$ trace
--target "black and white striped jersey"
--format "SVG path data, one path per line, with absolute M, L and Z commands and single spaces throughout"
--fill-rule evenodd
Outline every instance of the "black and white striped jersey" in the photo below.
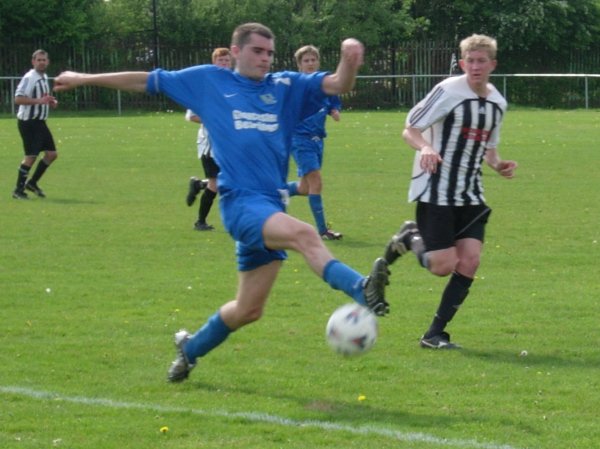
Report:
M 48 78 L 45 73 L 41 74 L 34 69 L 26 73 L 19 83 L 15 92 L 15 97 L 22 96 L 33 98 L 41 98 L 46 95 L 50 95 L 50 90 L 48 82 Z M 37 104 L 35 105 L 19 105 L 17 116 L 18 120 L 47 120 L 49 113 L 49 104 Z
M 208 131 L 205 126 L 201 122 L 198 132 L 197 143 L 198 157 L 200 160 L 202 156 L 207 156 L 212 157 L 212 148 L 211 143 L 209 139 Z M 199 117 L 191 110 L 187 109 L 185 118 L 190 121 L 193 116 Z
M 409 193 L 409 201 L 420 201 L 445 206 L 459 206 L 484 204 L 482 177 L 482 163 L 486 148 L 496 148 L 499 142 L 499 134 L 503 117 L 507 107 L 506 101 L 493 85 L 488 84 L 489 94 L 483 99 L 473 92 L 467 82 L 467 76 L 449 78 L 436 85 L 426 97 L 410 110 L 405 125 L 418 129 L 439 153 L 443 160 L 435 174 L 428 174 L 420 168 L 420 152 L 416 151 Z

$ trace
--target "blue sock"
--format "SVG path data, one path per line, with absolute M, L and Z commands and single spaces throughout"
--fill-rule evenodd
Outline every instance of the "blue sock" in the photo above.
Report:
M 338 260 L 334 259 L 326 264 L 323 271 L 323 278 L 332 288 L 344 291 L 347 295 L 351 297 L 358 303 L 362 305 L 366 305 L 366 300 L 364 296 L 362 285 L 365 277 L 348 266 Z
M 289 182 L 287 183 L 287 187 L 289 194 L 290 198 L 292 196 L 298 195 L 298 182 L 296 181 L 292 181 L 294 182 Z
M 196 358 L 203 356 L 226 340 L 226 339 L 232 331 L 226 326 L 221 317 L 219 310 L 211 316 L 201 329 L 196 332 L 185 345 L 185 353 L 191 363 L 195 363 Z
M 323 234 L 327 229 L 324 212 L 324 209 L 321 194 L 309 194 L 308 197 L 309 204 L 316 223 L 317 231 L 318 229 L 319 234 Z

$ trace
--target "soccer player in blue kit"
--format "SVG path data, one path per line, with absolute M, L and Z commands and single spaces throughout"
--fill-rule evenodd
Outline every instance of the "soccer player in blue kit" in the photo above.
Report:
M 290 196 L 299 195 L 307 195 L 312 214 L 315 220 L 318 232 L 324 240 L 340 240 L 343 234 L 329 229 L 326 221 L 322 196 L 322 184 L 321 169 L 323 160 L 324 140 L 327 134 L 325 128 L 326 121 L 328 114 L 337 122 L 340 118 L 341 102 L 338 96 L 326 97 L 323 105 L 316 113 L 302 121 L 296 128 L 292 140 L 292 154 L 297 166 L 297 170 L 300 180 L 287 183 Z M 320 54 L 318 49 L 311 45 L 306 45 L 297 50 L 294 55 L 300 72 L 309 74 L 318 71 L 320 66 Z
M 247 23 L 237 27 L 232 36 L 231 51 L 236 63 L 235 70 L 231 71 L 211 65 L 201 65 L 177 71 L 127 72 L 96 74 L 64 72 L 55 79 L 55 90 L 59 92 L 81 86 L 92 85 L 138 92 L 162 93 L 201 116 L 212 138 L 214 156 L 221 170 L 218 177 L 221 215 L 225 227 L 235 240 L 239 274 L 236 297 L 222 305 L 194 335 L 182 329 L 174 335 L 177 355 L 168 372 L 168 380 L 174 383 L 185 380 L 200 358 L 225 341 L 231 332 L 259 319 L 288 249 L 301 253 L 312 270 L 333 288 L 341 290 L 357 302 L 366 305 L 378 315 L 384 315 L 390 310 L 384 296 L 389 274 L 386 260 L 376 258 L 369 276 L 364 276 L 333 257 L 314 227 L 286 214 L 285 205 L 291 136 L 296 125 L 322 107 L 325 97 L 350 91 L 354 85 L 357 73 L 363 62 L 364 46 L 353 38 L 342 41 L 340 61 L 335 73 L 317 72 L 309 75 L 296 72 L 268 73 L 274 58 L 274 35 L 270 29 L 259 23 Z

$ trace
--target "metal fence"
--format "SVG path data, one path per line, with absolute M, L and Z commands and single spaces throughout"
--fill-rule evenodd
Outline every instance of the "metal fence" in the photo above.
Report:
M 600 74 L 494 74 L 492 81 L 510 104 L 535 107 L 572 109 L 583 108 L 600 108 Z M 352 92 L 342 97 L 345 109 L 363 109 L 368 110 L 409 108 L 426 95 L 429 89 L 449 75 L 372 75 L 358 77 L 356 87 Z M 111 111 L 119 115 L 126 110 L 140 109 L 154 111 L 176 110 L 181 108 L 165 97 L 125 92 L 93 87 L 86 87 L 59 94 L 60 110 L 76 112 L 98 110 Z M 15 114 L 14 93 L 20 77 L 0 77 L 0 112 L 7 114 Z
M 510 104 L 534 107 L 574 109 L 581 108 L 600 108 L 600 74 L 492 74 L 492 81 Z M 409 108 L 426 95 L 435 84 L 443 80 L 449 75 L 385 75 L 383 76 L 359 76 L 356 89 L 347 98 L 344 104 L 363 109 Z

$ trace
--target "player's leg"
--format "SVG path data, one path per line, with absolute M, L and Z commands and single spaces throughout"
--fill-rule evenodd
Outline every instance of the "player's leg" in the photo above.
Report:
M 168 380 L 174 382 L 185 380 L 196 364 L 197 359 L 204 356 L 224 342 L 231 333 L 245 325 L 258 320 L 262 315 L 270 291 L 282 263 L 279 259 L 249 271 L 240 271 L 238 277 L 238 287 L 235 299 L 226 303 L 210 317 L 207 321 L 195 334 L 191 335 L 185 331 L 179 331 L 175 336 L 178 353 L 176 358 L 169 369 Z
M 35 133 L 35 130 L 32 126 L 31 121 L 18 120 L 18 128 L 22 139 L 23 145 L 24 157 L 19 167 L 15 189 L 12 196 L 16 199 L 29 199 L 25 191 L 25 184 L 30 171 L 41 149 L 41 143 Z
M 336 259 L 325 245 L 313 227 L 299 220 L 284 213 L 280 212 L 269 217 L 263 228 L 263 234 L 265 245 L 270 248 L 277 249 L 290 249 L 301 253 L 311 269 L 334 289 L 341 290 L 360 304 L 367 305 L 377 314 L 384 315 L 388 312 L 389 306 L 385 299 L 385 286 L 389 283 L 388 279 L 389 273 L 386 262 L 381 258 L 377 259 L 374 264 L 370 275 L 366 277 L 347 265 Z
M 206 221 L 217 195 L 217 177 L 219 173 L 219 167 L 213 157 L 204 154 L 201 158 L 204 169 L 204 173 L 207 179 L 204 190 L 200 199 L 200 206 L 198 210 L 198 220 L 194 225 L 194 229 L 198 231 L 212 231 L 215 227 L 208 224 Z
M 201 180 L 194 176 L 189 179 L 188 187 L 188 191 L 186 197 L 186 203 L 188 206 L 192 206 L 196 199 L 196 198 L 200 191 L 206 187 L 206 182 L 203 180 Z
M 201 231 L 212 230 L 214 229 L 214 226 L 208 224 L 206 220 L 211 209 L 217 194 L 216 190 L 212 190 L 207 186 L 202 195 L 200 199 L 200 203 L 197 222 L 195 224 L 194 229 Z
M 41 198 L 46 196 L 38 185 L 39 181 L 49 167 L 58 157 L 58 155 L 52 134 L 47 126 L 45 121 L 39 121 L 36 125 L 36 136 L 38 136 L 40 143 L 40 150 L 44 150 L 44 157 L 40 159 L 33 174 L 24 187 Z
M 323 235 L 327 232 L 327 228 L 322 197 L 321 193 L 322 189 L 322 181 L 321 174 L 319 169 L 314 169 L 307 173 L 303 178 L 307 184 L 308 196 L 308 201 L 319 235 Z
M 227 303 L 211 316 L 194 336 L 183 330 L 175 334 L 177 357 L 169 369 L 168 380 L 172 382 L 178 382 L 187 378 L 197 359 L 224 342 L 230 333 L 242 326 L 260 318 L 263 308 L 282 262 L 286 257 L 285 251 L 275 251 L 265 248 L 262 235 L 262 227 L 269 216 L 282 210 L 284 206 L 280 198 L 276 196 L 270 197 L 245 191 L 232 191 L 222 197 L 221 205 L 221 213 L 225 227 L 236 241 L 236 254 L 238 262 L 238 288 L 235 299 Z
M 481 251 L 481 242 L 475 239 L 465 239 L 457 241 L 456 254 L 459 261 L 451 273 L 449 280 L 443 292 L 438 308 L 432 321 L 428 329 L 423 336 L 421 340 L 421 346 L 427 348 L 435 348 L 452 349 L 460 346 L 450 342 L 450 335 L 444 330 L 450 321 L 451 321 L 466 298 L 468 294 L 478 265 L 479 255 Z M 441 256 L 441 254 L 433 254 L 433 256 Z M 456 256 L 452 255 L 448 258 L 453 258 Z M 475 265 L 470 264 L 477 261 Z
M 198 214 L 198 218 L 193 229 L 201 231 L 214 230 L 213 226 L 208 224 L 206 220 L 217 195 L 217 177 L 219 172 L 219 168 L 214 159 L 208 155 L 202 155 L 201 160 L 206 178 L 207 178 L 203 185 L 204 191 L 200 199 L 200 202 Z
M 425 226 L 431 227 L 435 223 L 442 221 L 446 218 L 437 215 L 443 215 L 444 209 L 439 210 L 437 206 L 431 205 L 427 203 L 417 202 L 416 213 L 417 223 L 410 221 L 405 221 L 399 230 L 392 237 L 388 242 L 384 251 L 384 258 L 390 265 L 403 255 L 410 251 L 414 253 L 420 265 L 429 270 L 428 250 L 425 246 L 421 230 L 430 233 L 430 231 L 421 229 Z M 436 249 L 443 248 L 445 246 L 437 246 Z
M 29 199 L 25 191 L 25 187 L 26 181 L 32 165 L 35 161 L 36 157 L 30 157 L 26 156 L 23 160 L 19 166 L 18 171 L 16 184 L 12 196 L 16 199 Z
M 430 272 L 442 276 L 451 275 L 442 295 L 438 308 L 429 328 L 421 338 L 421 346 L 427 348 L 438 348 L 451 349 L 459 346 L 450 342 L 450 336 L 445 329 L 467 297 L 477 270 L 479 266 L 486 223 L 491 210 L 485 206 L 453 208 L 454 219 L 448 222 L 453 224 L 456 239 L 453 247 L 435 251 L 429 252 Z M 429 237 L 425 236 L 425 241 L 427 242 Z
M 322 181 L 321 170 L 323 159 L 323 140 L 314 138 L 307 146 L 305 161 L 303 168 L 307 176 L 305 176 L 308 186 L 308 197 L 309 203 L 316 225 L 319 234 L 323 240 L 339 240 L 344 236 L 340 233 L 329 229 L 325 215 L 322 194 L 323 183 Z
M 208 186 L 208 179 L 199 179 L 194 176 L 192 176 L 189 183 L 188 192 L 185 198 L 185 201 L 188 206 L 191 206 L 194 202 L 199 193 Z M 216 163 L 213 162 L 214 166 L 208 165 L 206 164 L 205 159 L 208 157 L 213 158 L 209 156 L 203 155 L 200 158 L 200 162 L 204 169 L 204 173 L 205 177 L 210 178 L 216 178 L 219 173 L 219 168 Z M 213 192 L 217 192 L 216 179 L 214 185 Z

